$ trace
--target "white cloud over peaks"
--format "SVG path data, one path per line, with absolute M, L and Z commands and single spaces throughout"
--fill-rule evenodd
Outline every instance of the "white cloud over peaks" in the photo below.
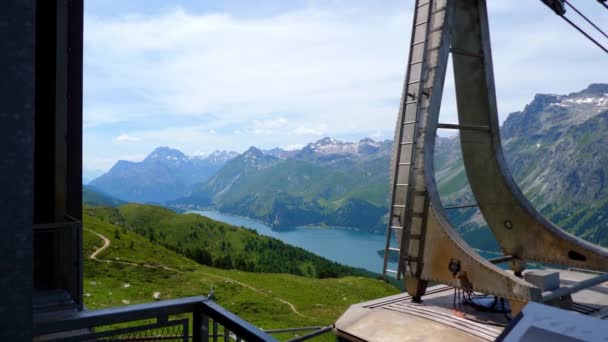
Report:
M 288 119 L 281 117 L 280 118 L 265 120 L 262 121 L 256 120 L 253 121 L 253 133 L 257 135 L 269 135 L 274 133 L 278 130 L 283 129 L 288 126 Z
M 293 132 L 294 134 L 302 136 L 320 136 L 326 134 L 328 128 L 326 124 L 320 124 L 318 125 L 304 126 L 300 126 L 294 129 Z
M 140 140 L 138 137 L 131 136 L 126 134 L 122 134 L 114 138 L 114 141 L 119 142 L 136 142 Z
M 86 66 L 90 69 L 91 107 L 103 104 L 104 98 L 95 101 L 95 90 L 115 89 L 142 102 L 152 103 L 173 115 L 215 115 L 219 121 L 248 122 L 261 113 L 295 113 L 307 122 L 328 119 L 327 125 L 337 131 L 347 129 L 340 124 L 346 119 L 356 126 L 366 130 L 370 125 L 392 125 L 395 107 L 386 105 L 387 99 L 397 99 L 400 95 L 407 44 L 395 44 L 409 35 L 409 16 L 405 5 L 403 10 L 373 15 L 363 10 L 335 11 L 330 8 L 297 10 L 270 17 L 248 19 L 236 18 L 228 14 L 196 15 L 179 8 L 159 16 L 125 16 L 112 19 L 87 17 L 85 37 L 86 51 Z
M 306 8 L 285 8 L 282 13 L 263 16 L 238 16 L 228 13 L 200 14 L 179 7 L 152 15 L 122 14 L 101 17 L 87 11 L 85 19 L 85 162 L 91 159 L 91 168 L 108 168 L 118 154 L 106 148 L 107 141 L 133 142 L 130 138 L 141 139 L 137 144 L 122 144 L 120 153 L 145 154 L 159 146 L 174 146 L 189 152 L 220 149 L 241 151 L 252 145 L 264 148 L 307 143 L 320 136 L 392 138 L 405 70 L 410 32 L 413 2 L 393 1 L 364 2 L 338 1 L 309 1 Z M 530 2 L 491 0 L 488 2 L 498 108 L 502 120 L 509 113 L 521 109 L 537 93 L 566 93 L 582 89 L 592 82 L 607 82 L 608 65 L 603 53 L 551 12 L 539 1 Z M 442 122 L 456 122 L 453 81 L 447 79 L 442 107 Z M 605 12 L 591 13 L 598 4 L 581 2 L 582 9 L 600 23 Z M 151 6 L 142 0 L 141 7 Z M 234 6 L 246 7 L 243 2 Z

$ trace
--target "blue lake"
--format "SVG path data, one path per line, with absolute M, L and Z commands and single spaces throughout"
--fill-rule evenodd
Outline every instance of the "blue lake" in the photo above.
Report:
M 355 267 L 362 268 L 377 273 L 382 273 L 383 258 L 378 255 L 377 250 L 384 250 L 386 241 L 384 234 L 373 234 L 346 229 L 322 227 L 298 227 L 294 229 L 277 231 L 262 223 L 248 218 L 220 213 L 216 211 L 192 211 L 188 213 L 195 213 L 222 222 L 236 226 L 240 226 L 256 230 L 260 234 L 276 238 L 286 243 L 297 246 L 336 262 Z M 389 268 L 396 269 L 396 265 L 392 262 Z M 493 257 L 497 255 L 483 255 L 487 257 Z
M 386 242 L 384 235 L 361 232 L 345 229 L 321 227 L 299 227 L 294 229 L 277 231 L 266 225 L 257 221 L 243 217 L 229 215 L 213 211 L 189 211 L 215 220 L 233 225 L 254 229 L 260 234 L 276 238 L 286 243 L 297 246 L 336 262 L 355 267 L 362 268 L 377 273 L 381 273 L 383 260 L 377 253 L 378 250 L 383 250 Z M 391 265 L 391 269 L 396 269 L 396 265 Z

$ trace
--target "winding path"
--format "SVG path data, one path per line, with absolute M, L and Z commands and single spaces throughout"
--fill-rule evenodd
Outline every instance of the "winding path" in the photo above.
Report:
M 175 270 L 165 266 L 158 266 L 146 264 L 142 264 L 131 262 L 115 260 L 103 259 L 98 259 L 97 256 L 98 254 L 106 249 L 111 245 L 111 241 L 105 236 L 97 232 L 90 229 L 84 228 L 88 231 L 96 235 L 104 241 L 103 245 L 90 254 L 89 259 L 101 262 L 111 263 L 111 262 L 151 268 L 158 268 L 170 271 L 175 271 Z M 200 273 L 212 277 L 235 283 L 252 290 L 258 293 L 268 296 L 284 304 L 288 305 L 293 312 L 298 315 L 302 317 L 308 317 L 298 312 L 293 304 L 281 298 L 273 296 L 263 291 L 252 286 L 233 279 L 215 275 L 203 272 Z
M 94 251 L 89 257 L 92 260 L 99 262 L 114 263 L 118 263 L 128 265 L 140 266 L 144 267 L 151 268 L 161 269 L 169 271 L 175 271 L 175 269 L 162 265 L 155 265 L 118 260 L 102 259 L 97 258 L 97 255 L 101 252 L 106 249 L 111 245 L 111 241 L 105 236 L 97 232 L 90 229 L 84 228 L 88 231 L 96 235 L 104 241 L 103 246 Z
M 111 243 L 111 241 L 106 237 L 92 230 L 88 229 L 86 229 L 90 232 L 96 235 L 103 240 L 104 243 L 103 246 L 93 252 L 89 257 L 90 259 L 100 261 L 97 257 L 98 254 L 109 247 Z
M 278 297 L 273 296 L 263 291 L 253 287 L 249 285 L 233 279 L 215 275 L 203 272 L 200 272 L 208 276 L 214 277 L 220 279 L 231 282 L 233 282 L 242 286 L 250 289 L 261 294 L 266 295 L 276 300 L 289 306 L 294 313 L 302 317 L 308 317 L 304 315 L 300 313 L 299 313 L 293 304 L 285 300 Z

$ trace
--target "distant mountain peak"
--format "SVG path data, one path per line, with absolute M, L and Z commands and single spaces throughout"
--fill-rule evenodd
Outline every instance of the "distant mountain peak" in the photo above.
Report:
M 567 96 L 573 97 L 571 96 L 586 96 L 603 97 L 608 95 L 608 84 L 604 83 L 592 83 L 586 88 L 579 92 L 572 93 Z
M 326 138 L 321 139 L 314 143 L 314 145 L 319 145 L 321 146 L 334 144 L 343 143 L 339 141 L 329 137 L 324 137 Z
M 244 154 L 255 155 L 263 155 L 264 153 L 263 151 L 254 146 L 252 146 L 244 152 Z
M 167 161 L 172 162 L 183 162 L 188 160 L 188 157 L 182 152 L 176 149 L 168 147 L 158 147 L 149 155 L 145 158 L 144 162 L 160 161 L 165 162 Z

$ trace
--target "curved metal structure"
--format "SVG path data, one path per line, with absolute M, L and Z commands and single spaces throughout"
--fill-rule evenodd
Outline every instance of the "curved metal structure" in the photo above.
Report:
M 392 194 L 384 273 L 392 271 L 387 269 L 387 254 L 392 251 L 399 251 L 399 268 L 391 272 L 404 277 L 406 288 L 415 301 L 425 293 L 427 280 L 508 298 L 515 313 L 528 301 L 543 301 L 540 290 L 519 277 L 527 261 L 536 261 L 608 272 L 608 250 L 574 237 L 552 224 L 536 211 L 519 190 L 508 170 L 501 146 L 493 76 L 489 32 L 485 0 L 418 0 L 416 4 L 407 72 L 395 139 L 393 161 Z M 450 224 L 441 203 L 434 177 L 433 160 L 437 128 L 451 128 L 459 130 L 466 173 L 481 212 L 505 254 L 509 256 L 512 273 L 502 270 L 473 251 Z M 451 52 L 457 92 L 459 125 L 443 125 L 438 123 L 439 113 L 447 64 Z M 396 237 L 399 246 L 391 247 L 392 232 Z

